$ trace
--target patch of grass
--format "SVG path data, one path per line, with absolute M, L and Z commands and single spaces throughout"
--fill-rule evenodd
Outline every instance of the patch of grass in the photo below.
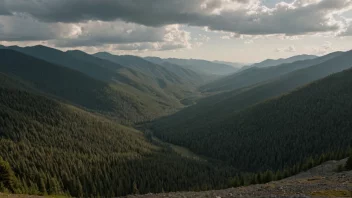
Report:
M 308 178 L 307 181 L 316 181 L 320 180 L 325 179 L 324 177 L 320 176 L 314 176 L 316 177 Z
M 326 190 L 322 191 L 316 191 L 311 193 L 312 196 L 327 197 L 352 197 L 352 191 L 342 190 Z
M 267 184 L 263 187 L 266 189 L 271 189 L 276 188 L 276 185 L 272 184 Z
M 337 171 L 337 173 L 345 171 L 345 167 L 341 164 L 339 165 L 338 166 L 335 170 L 336 173 Z

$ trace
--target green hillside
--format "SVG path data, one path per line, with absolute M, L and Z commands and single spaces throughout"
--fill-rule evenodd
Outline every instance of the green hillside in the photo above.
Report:
M 114 73 L 98 64 L 87 61 L 82 61 L 77 59 L 69 54 L 56 49 L 43 46 L 39 45 L 37 46 L 23 47 L 13 46 L 7 47 L 4 49 L 11 49 L 28 55 L 36 58 L 41 59 L 54 64 L 64 66 L 68 68 L 76 70 L 81 72 L 89 76 L 98 80 L 104 81 L 108 81 L 114 77 Z M 123 67 L 114 63 L 114 67 L 119 68 Z
M 25 82 L 34 89 L 39 90 L 41 93 L 50 95 L 70 102 L 76 105 L 98 112 L 116 117 L 121 122 L 138 122 L 151 119 L 161 115 L 169 109 L 169 104 L 159 102 L 147 97 L 142 97 L 118 86 L 113 84 L 109 84 L 89 77 L 80 72 L 52 64 L 48 62 L 28 56 L 18 52 L 10 50 L 0 50 L 0 56 L 1 60 L 0 68 L 0 72 L 16 77 Z
M 151 97 L 149 96 L 145 96 L 145 90 L 150 96 L 150 92 L 158 96 L 155 100 L 161 100 L 171 106 L 177 105 L 174 98 L 168 97 L 163 91 L 158 89 L 158 86 L 155 86 L 155 79 L 135 70 L 132 70 L 116 63 L 95 57 L 84 52 L 76 50 L 77 51 L 72 51 L 62 52 L 62 51 L 44 46 L 35 46 L 27 47 L 9 46 L 4 49 L 12 49 L 48 62 L 79 71 L 97 80 L 103 81 L 107 83 L 120 84 L 114 86 L 126 85 L 118 88 L 123 89 L 132 89 L 136 89 L 138 95 L 142 95 L 142 97 Z M 130 78 L 131 74 L 135 77 L 138 76 L 137 81 L 136 78 Z M 159 101 L 153 101 L 157 103 Z
M 110 54 L 106 52 L 100 52 L 102 53 L 98 53 L 94 54 L 94 56 L 111 61 L 115 63 L 123 65 L 126 67 L 140 71 L 146 74 L 155 78 L 157 78 L 164 81 L 168 81 L 176 83 L 182 83 L 182 79 L 178 76 L 159 65 L 145 60 L 139 57 L 135 56 L 127 55 L 119 56 Z
M 207 75 L 201 74 L 189 69 L 187 69 L 181 66 L 167 62 L 164 62 L 160 64 L 160 65 L 178 75 L 178 76 L 182 76 L 184 81 L 191 84 L 191 85 L 198 86 L 210 81 L 210 80 L 215 77 L 212 75 Z
M 150 75 L 149 69 L 145 70 L 138 70 L 138 68 L 134 68 L 129 65 L 123 66 L 118 63 L 99 58 L 78 50 L 63 52 L 62 51 L 44 46 L 21 47 L 15 46 L 3 47 L 5 49 L 12 49 L 20 52 L 54 64 L 66 67 L 83 73 L 95 79 L 109 84 L 120 91 L 126 92 L 138 100 L 138 103 L 147 104 L 153 108 L 149 110 L 154 115 L 147 118 L 149 119 L 158 116 L 165 115 L 175 111 L 183 106 L 179 101 L 193 95 L 193 93 L 196 89 L 196 85 L 189 82 L 183 79 L 183 76 L 179 76 L 168 70 L 160 66 L 149 62 L 137 57 L 127 58 L 129 64 L 137 65 L 141 68 L 147 68 L 151 65 L 157 69 L 151 70 L 152 71 L 159 75 Z
M 56 49 L 43 46 L 22 47 L 14 46 L 2 47 L 5 49 L 12 49 L 48 62 L 75 70 L 79 71 L 97 80 L 106 82 L 114 86 L 116 89 L 124 91 L 138 99 L 140 103 L 146 104 L 150 104 L 156 108 L 161 104 L 161 108 L 157 109 L 157 113 L 152 113 L 158 116 L 165 115 L 175 111 L 183 107 L 183 99 L 191 97 L 198 97 L 199 93 L 196 89 L 199 85 L 209 81 L 207 77 L 186 69 L 181 73 L 177 70 L 160 66 L 135 56 L 115 56 L 108 53 L 108 58 L 104 57 L 100 58 L 81 51 L 76 50 L 64 52 Z M 183 75 L 185 71 L 188 75 Z
M 200 125 L 196 122 L 188 122 L 182 125 L 172 124 L 178 119 L 174 117 L 156 122 L 153 126 L 154 134 L 164 140 L 189 148 L 196 153 L 229 162 L 234 166 L 242 170 L 255 171 L 271 169 L 277 170 L 304 160 L 305 158 L 331 151 L 344 150 L 351 144 L 352 136 L 351 129 L 352 105 L 351 101 L 352 95 L 352 70 L 347 70 L 305 86 L 288 94 L 264 102 L 239 112 L 234 111 L 227 114 L 226 118 L 215 116 L 221 115 L 221 111 L 215 113 L 211 111 L 207 114 L 214 114 L 212 121 L 204 122 Z M 348 61 L 351 56 L 350 52 L 345 54 L 341 60 Z M 340 64 L 334 63 L 335 68 Z M 313 73 L 307 73 L 306 77 Z
M 228 187 L 227 178 L 232 174 L 225 169 L 214 166 L 209 163 L 183 158 L 172 152 L 165 147 L 153 145 L 139 131 L 119 125 L 111 121 L 84 111 L 70 105 L 63 104 L 40 96 L 17 90 L 0 88 L 0 151 L 2 159 L 10 164 L 18 180 L 12 180 L 13 184 L 6 186 L 12 192 L 31 194 L 67 194 L 78 197 L 87 196 L 101 196 L 110 197 L 135 193 L 142 193 L 184 190 L 195 190 Z
M 94 56 L 122 65 L 127 68 L 131 69 L 149 76 L 152 80 L 147 81 L 142 79 L 140 80 L 141 84 L 145 84 L 149 82 L 156 90 L 159 89 L 163 92 L 170 96 L 179 100 L 192 96 L 195 94 L 197 95 L 197 87 L 207 81 L 206 75 L 200 74 L 188 69 L 184 68 L 180 68 L 180 66 L 169 66 L 171 65 L 164 66 L 151 62 L 139 57 L 135 56 L 127 55 L 121 56 L 115 55 L 105 52 L 95 53 Z
M 168 109 L 171 110 L 176 107 L 176 108 L 180 108 L 179 99 L 173 95 L 167 94 L 165 88 L 164 84 L 166 84 L 164 81 L 155 76 L 151 76 L 144 72 L 134 68 L 130 68 L 127 66 L 121 66 L 120 64 L 104 59 L 96 57 L 81 51 L 67 51 L 66 54 L 72 57 L 79 61 L 92 63 L 100 66 L 100 70 L 106 70 L 110 74 L 105 80 L 113 85 L 119 89 L 125 90 L 138 96 L 139 99 L 148 98 L 155 101 L 151 101 L 151 103 L 165 103 L 167 109 L 167 106 L 173 106 Z M 184 95 L 180 94 L 180 99 Z

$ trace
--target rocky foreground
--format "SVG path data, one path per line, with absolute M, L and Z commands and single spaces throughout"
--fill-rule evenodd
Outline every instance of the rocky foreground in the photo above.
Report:
M 265 184 L 221 190 L 198 192 L 178 192 L 158 194 L 134 195 L 127 196 L 126 198 L 229 198 L 233 197 L 244 198 L 254 197 L 255 198 L 260 197 L 267 198 L 294 198 L 317 197 L 352 197 L 352 171 L 347 172 L 347 171 L 338 173 L 336 172 L 338 165 L 344 164 L 347 160 L 343 160 L 339 161 L 330 161 L 325 163 L 306 172 L 301 173 L 295 176 L 279 181 L 272 182 Z

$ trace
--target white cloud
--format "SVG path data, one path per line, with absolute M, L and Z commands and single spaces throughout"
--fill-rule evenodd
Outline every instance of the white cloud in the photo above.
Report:
M 251 39 L 249 40 L 245 40 L 244 43 L 247 44 L 253 44 L 255 42 Z
M 158 42 L 162 41 L 167 40 L 168 35 L 171 36 L 178 33 L 180 34 L 183 33 L 181 29 L 179 32 L 172 31 L 169 26 L 157 28 L 151 27 L 119 21 L 110 22 L 94 21 L 89 21 L 85 23 L 79 23 L 75 24 L 75 34 L 71 34 L 71 36 L 62 37 L 54 41 L 54 44 L 60 47 L 88 46 L 97 46 L 107 44 L 127 43 L 150 42 Z
M 345 29 L 344 29 L 338 33 L 340 37 L 341 36 L 352 36 L 352 18 L 350 19 L 346 19 L 348 18 L 340 17 L 343 18 L 343 22 L 345 23 Z
M 327 41 L 326 40 L 323 44 L 317 47 L 314 47 L 312 50 L 314 54 L 323 55 L 331 52 L 335 50 L 334 49 L 331 42 Z
M 95 46 L 102 46 L 112 44 L 120 44 L 121 48 L 133 48 L 138 49 L 150 47 L 155 50 L 167 50 L 181 48 L 192 48 L 190 33 L 183 30 L 180 25 L 169 25 L 161 27 L 148 27 L 143 25 L 128 23 L 121 21 L 108 22 L 98 21 L 89 21 L 85 23 L 48 23 L 42 22 L 27 16 L 18 15 L 10 16 L 0 16 L 0 40 L 13 42 L 16 41 L 36 41 L 45 42 L 51 46 L 63 48 L 69 48 Z
M 284 52 L 289 53 L 296 52 L 297 51 L 294 45 L 293 45 L 286 47 L 282 48 L 278 48 L 274 50 L 277 52 Z

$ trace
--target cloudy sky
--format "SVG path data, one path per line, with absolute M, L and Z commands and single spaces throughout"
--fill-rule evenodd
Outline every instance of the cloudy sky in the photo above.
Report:
M 23 46 L 41 44 L 65 50 L 78 49 L 91 53 L 102 51 L 108 51 L 115 54 L 132 54 L 142 56 L 149 56 L 193 58 L 239 62 L 254 62 L 269 58 L 287 57 L 299 54 L 315 54 L 320 55 L 339 50 L 352 50 L 352 0 L 0 0 L 0 45 L 18 45 Z

